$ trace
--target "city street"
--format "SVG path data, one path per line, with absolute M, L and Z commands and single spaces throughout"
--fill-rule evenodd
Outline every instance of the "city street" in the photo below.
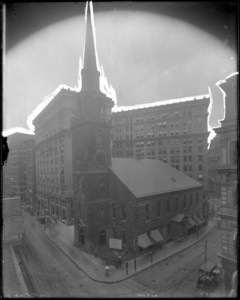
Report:
M 168 259 L 139 274 L 135 278 L 136 282 L 142 283 L 146 288 L 145 292 L 141 295 L 156 295 L 164 297 L 196 297 L 200 295 L 200 291 L 196 289 L 198 269 L 204 262 L 204 257 L 205 239 L 202 239 L 199 243 Z M 214 262 L 218 262 L 217 254 L 220 250 L 220 232 L 217 228 L 209 233 L 207 237 L 208 243 L 207 260 L 211 260 Z
M 236 297 L 238 285 L 238 170 L 237 93 L 238 83 L 236 30 L 239 13 L 238 3 L 203 4 L 147 2 L 81 2 L 32 4 L 19 3 L 3 4 L 3 12 L 7 33 L 4 37 L 4 58 L 5 64 L 4 97 L 6 112 L 2 134 L 2 160 L 3 180 L 2 184 L 3 208 L 3 292 L 7 297 L 58 298 L 139 298 L 147 297 L 170 298 Z
M 110 297 L 116 295 L 121 296 L 122 292 L 125 295 L 135 293 L 143 288 L 142 287 L 141 283 L 137 283 L 130 279 L 121 283 L 115 284 L 104 284 L 96 282 L 90 279 L 73 264 L 53 243 L 43 232 L 43 225 L 41 225 L 37 222 L 35 217 L 30 216 L 27 212 L 23 212 L 26 237 L 26 249 L 29 266 L 32 274 L 38 286 L 42 296 L 49 297 L 99 297 Z
M 42 296 L 51 297 L 70 297 L 138 297 L 154 295 L 169 297 L 176 297 L 180 296 L 189 297 L 199 296 L 201 294 L 196 289 L 197 271 L 199 267 L 204 261 L 204 239 L 197 244 L 178 254 L 162 262 L 155 265 L 151 268 L 142 272 L 131 278 L 119 283 L 109 284 L 99 283 L 94 281 L 89 278 L 82 272 L 63 254 L 43 232 L 43 226 L 36 221 L 36 218 L 24 212 L 24 221 L 26 233 L 26 247 L 28 262 L 32 273 L 40 291 Z M 220 248 L 219 230 L 216 229 L 208 235 L 208 258 L 217 262 L 217 254 Z

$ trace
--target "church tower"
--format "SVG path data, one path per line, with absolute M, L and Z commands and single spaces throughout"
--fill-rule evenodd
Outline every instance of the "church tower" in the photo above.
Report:
M 100 88 L 100 74 L 98 67 L 95 36 L 94 35 L 94 25 L 92 4 L 86 3 L 86 31 L 84 51 L 84 63 L 81 71 L 82 87 L 78 97 L 78 117 L 72 126 L 73 175 L 74 189 L 76 193 L 76 204 L 74 208 L 74 244 L 88 251 L 103 248 L 107 246 L 108 234 L 110 231 L 110 207 L 109 184 L 109 168 L 111 165 L 111 109 L 113 106 L 113 101 L 102 92 Z

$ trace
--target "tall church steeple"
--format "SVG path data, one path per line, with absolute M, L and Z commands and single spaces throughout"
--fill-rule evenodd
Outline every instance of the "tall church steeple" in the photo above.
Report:
M 82 90 L 99 90 L 99 86 L 100 74 L 97 67 L 97 59 L 96 46 L 94 36 L 94 27 L 93 12 L 92 3 L 87 2 L 86 5 L 86 33 L 85 38 L 84 57 L 84 61 L 83 68 L 81 72 L 82 76 Z

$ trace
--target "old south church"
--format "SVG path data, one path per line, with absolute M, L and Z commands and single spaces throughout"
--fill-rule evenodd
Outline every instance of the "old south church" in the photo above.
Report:
M 135 243 L 138 247 L 146 248 L 159 239 L 166 240 L 171 237 L 177 237 L 186 234 L 189 228 L 189 218 L 196 217 L 203 221 L 203 189 L 201 184 L 189 177 L 158 160 L 126 158 L 111 158 L 111 109 L 113 105 L 113 101 L 100 91 L 100 73 L 97 66 L 93 25 L 93 13 L 91 6 L 87 6 L 87 15 L 84 60 L 84 65 L 81 72 L 82 82 L 82 88 L 78 96 L 78 117 L 72 125 L 73 182 L 73 186 L 77 196 L 75 209 L 74 238 L 74 244 L 92 253 L 97 248 L 100 253 L 107 253 L 111 248 L 115 248 L 114 241 L 118 242 L 115 247 L 124 252 L 131 253 Z M 194 205 L 188 203 L 191 197 L 194 201 Z M 150 232 L 157 232 L 156 239 Z
M 120 251 L 123 256 L 126 252 L 131 257 L 133 250 L 140 251 L 147 249 L 159 242 L 163 243 L 187 234 L 195 227 L 204 223 L 205 211 L 203 207 L 203 185 L 158 159 L 120 158 L 112 158 L 111 151 L 111 130 L 112 126 L 111 113 L 114 102 L 102 89 L 101 82 L 102 76 L 98 67 L 94 29 L 93 13 L 92 4 L 87 3 L 86 12 L 86 28 L 83 67 L 81 71 L 81 91 L 61 90 L 34 120 L 36 136 L 36 158 L 39 163 L 37 170 L 37 204 L 39 209 L 52 214 L 64 220 L 70 220 L 74 217 L 74 245 L 88 252 L 98 251 L 99 255 L 107 256 L 115 250 Z M 47 174 L 43 171 L 45 159 L 55 171 Z

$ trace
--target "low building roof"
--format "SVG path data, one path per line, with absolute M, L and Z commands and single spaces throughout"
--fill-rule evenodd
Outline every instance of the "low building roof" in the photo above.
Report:
M 114 173 L 127 187 L 136 197 L 140 197 L 169 192 L 182 190 L 199 187 L 202 187 L 202 184 L 193 179 L 181 172 L 173 168 L 167 164 L 159 160 L 147 159 L 118 158 L 117 158 L 112 158 L 112 164 L 111 168 Z

